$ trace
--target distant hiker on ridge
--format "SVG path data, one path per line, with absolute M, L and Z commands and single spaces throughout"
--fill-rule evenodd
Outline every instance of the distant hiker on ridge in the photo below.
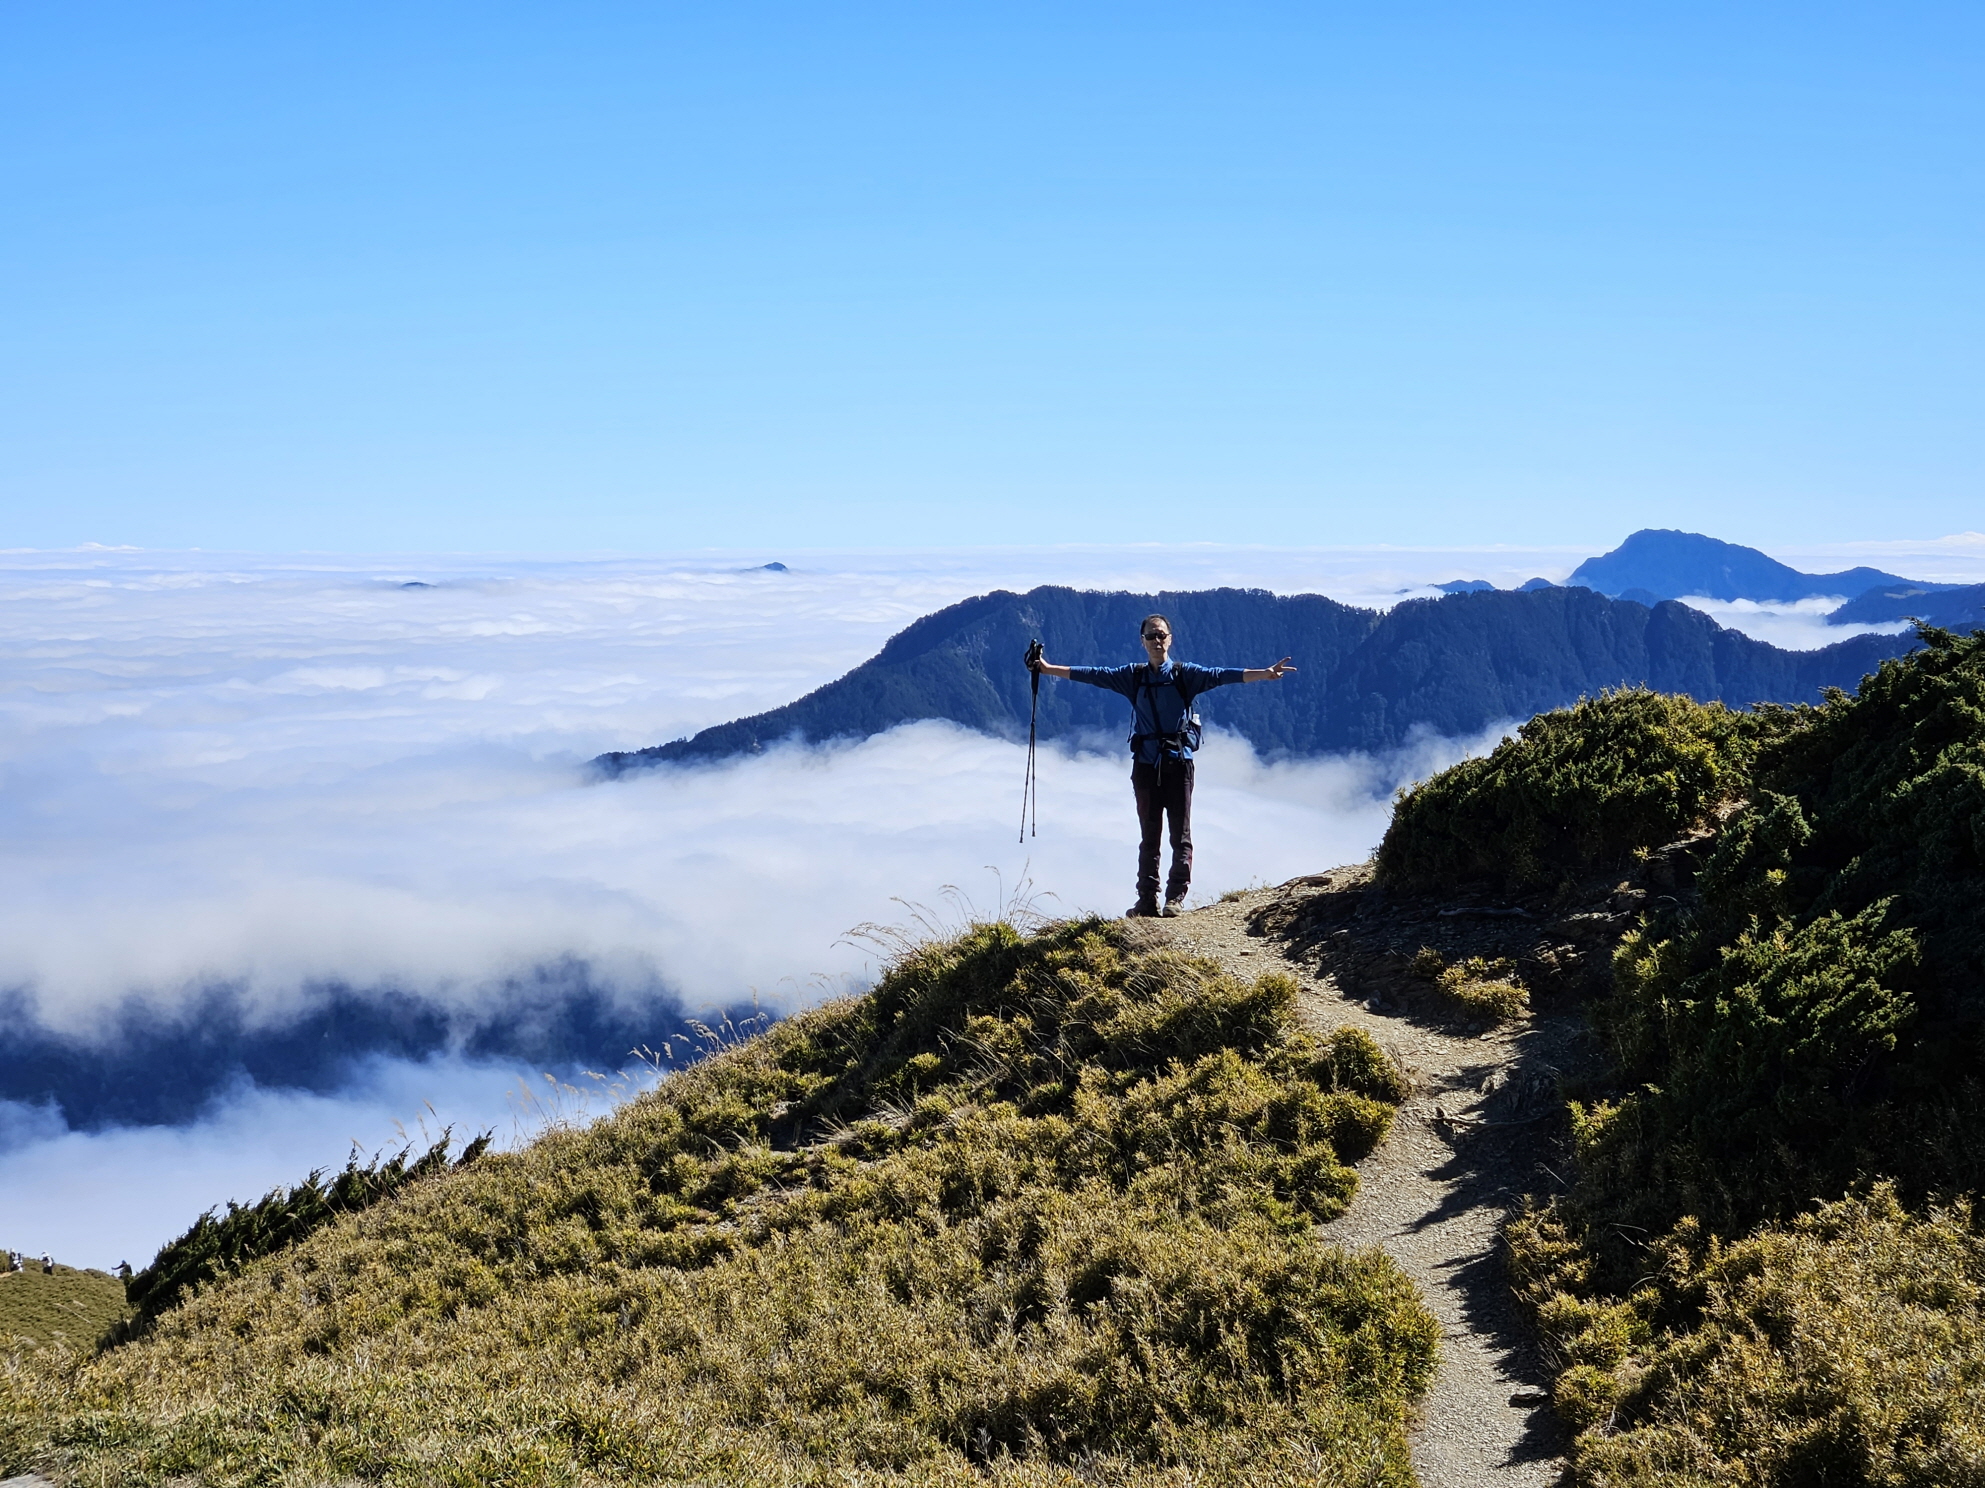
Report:
M 1295 669 L 1287 656 L 1266 669 L 1210 668 L 1168 659 L 1173 630 L 1164 614 L 1151 614 L 1140 623 L 1140 634 L 1149 662 L 1111 668 L 1057 666 L 1037 652 L 1030 655 L 1030 666 L 1038 672 L 1119 692 L 1133 702 L 1132 779 L 1141 833 L 1136 904 L 1126 913 L 1131 916 L 1172 916 L 1180 912 L 1189 888 L 1192 860 L 1190 818 L 1194 773 L 1193 755 L 1200 742 L 1200 721 L 1192 708 L 1193 698 L 1215 687 L 1234 683 L 1278 680 Z M 1168 818 L 1172 854 L 1163 909 L 1158 904 L 1161 822 Z

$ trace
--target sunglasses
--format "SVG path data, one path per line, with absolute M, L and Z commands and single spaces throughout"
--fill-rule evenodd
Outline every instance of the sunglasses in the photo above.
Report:
M 1169 640 L 1170 636 L 1168 632 L 1159 631 L 1161 632 L 1146 632 L 1142 633 L 1143 639 L 1150 640 Z

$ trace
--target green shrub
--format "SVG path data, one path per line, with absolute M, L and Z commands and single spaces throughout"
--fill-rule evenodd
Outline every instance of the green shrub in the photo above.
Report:
M 1648 1080 L 1618 1111 L 1581 1127 L 1579 1149 L 1590 1196 L 1616 1217 L 1660 1224 L 1682 1212 L 1697 1213 L 1726 1231 L 1766 1215 L 1789 1213 L 1816 1195 L 1841 1192 L 1858 1172 L 1922 1168 L 1920 1157 L 1909 1154 L 1908 1116 L 1883 1090 L 1885 1069 L 1914 1020 L 1917 1004 L 1906 984 L 1918 957 L 1909 931 L 1885 928 L 1882 906 L 1848 919 L 1830 911 L 1807 923 L 1748 928 L 1694 976 L 1674 976 L 1663 946 L 1630 941 L 1616 962 L 1620 999 L 1611 1022 L 1621 1047 L 1632 1050 Z
M 1759 784 L 1798 802 L 1812 836 L 1789 847 L 1787 892 L 1793 904 L 1851 914 L 1891 899 L 1898 918 L 1919 932 L 1930 968 L 1954 996 L 1953 1008 L 1975 1015 L 1985 995 L 1985 919 L 1977 911 L 1985 890 L 1985 633 L 1959 636 L 1927 627 L 1918 631 L 1924 647 L 1905 658 L 1886 662 L 1852 697 L 1838 695 L 1812 718 L 1812 729 L 1791 734 L 1763 753 L 1758 762 Z
M 1625 1089 L 1621 1109 L 1588 1125 L 1582 1153 L 1595 1210 L 1656 1228 L 1693 1212 L 1723 1233 L 1843 1192 L 1861 1173 L 1893 1176 L 1909 1194 L 1985 1187 L 1985 1107 L 1977 1074 L 1985 1042 L 1985 772 L 1985 639 L 1924 631 L 1925 650 L 1884 665 L 1855 698 L 1838 695 L 1757 753 L 1755 796 L 1726 826 L 1700 878 L 1700 908 L 1676 924 L 1626 938 L 1615 961 L 1616 997 L 1604 1020 Z
M 1519 1018 L 1528 1011 L 1528 992 L 1514 979 L 1514 965 L 1505 958 L 1472 957 L 1448 966 L 1438 953 L 1423 947 L 1414 959 L 1413 970 L 1433 983 L 1456 1015 L 1496 1025 Z
M 1310 1075 L 1323 1089 L 1342 1089 L 1394 1107 L 1403 1103 L 1411 1093 L 1406 1077 L 1395 1062 L 1386 1055 L 1369 1033 L 1356 1027 L 1341 1027 L 1322 1040 L 1318 1059 Z
M 1411 1483 L 1403 1422 L 1433 1370 L 1438 1328 L 1399 1269 L 1379 1251 L 1344 1252 L 1317 1232 L 1356 1189 L 1351 1162 L 1384 1135 L 1401 1077 L 1362 1034 L 1312 1038 L 1298 1024 L 1288 977 L 1238 982 L 1210 963 L 1132 945 L 1123 926 L 1084 920 L 1028 938 L 997 924 L 907 954 L 869 995 L 806 1013 L 679 1075 L 600 1122 L 431 1178 L 191 1293 L 140 1338 L 87 1361 L 46 1357 L 0 1375 L 0 1474 L 36 1464 L 80 1481 L 432 1482 L 1067 1483 L 1073 1461 L 1096 1483 Z
M 1936 1201 L 1985 1187 L 1985 915 L 1985 639 L 1923 630 L 1924 648 L 1760 741 L 1750 763 L 1751 799 L 1724 824 L 1687 912 L 1653 917 L 1622 943 L 1602 1024 L 1614 1062 L 1614 1097 L 1571 1108 L 1580 1176 L 1564 1203 L 1526 1211 L 1507 1227 L 1512 1272 L 1560 1369 L 1554 1400 L 1577 1437 L 1573 1477 L 1588 1485 L 1985 1485 L 1985 1250 L 1966 1200 Z
M 1638 688 L 1609 693 L 1534 718 L 1484 758 L 1463 761 L 1402 795 L 1376 859 L 1381 882 L 1405 888 L 1435 890 L 1480 884 L 1509 891 L 1541 888 L 1623 862 L 1634 849 L 1672 841 L 1747 787 L 1749 762 L 1759 742 L 1792 730 L 1804 712 L 1773 708 L 1744 713 Z

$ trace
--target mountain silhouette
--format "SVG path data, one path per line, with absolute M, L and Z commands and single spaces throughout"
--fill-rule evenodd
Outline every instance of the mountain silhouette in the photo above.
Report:
M 1649 528 L 1631 535 L 1615 550 L 1583 562 L 1567 581 L 1613 597 L 1671 599 L 1690 597 L 1782 603 L 1823 596 L 1859 596 L 1879 586 L 1910 585 L 1916 583 L 1866 566 L 1828 574 L 1807 574 L 1781 563 L 1758 550 L 1693 533 Z M 1950 586 L 1915 584 L 1925 592 Z
M 1173 620 L 1178 658 L 1210 665 L 1263 666 L 1291 654 L 1301 670 L 1281 682 L 1221 688 L 1199 702 L 1207 722 L 1235 731 L 1266 755 L 1299 755 L 1396 747 L 1421 730 L 1454 737 L 1563 705 L 1606 688 L 1637 684 L 1736 705 L 1817 701 L 1826 687 L 1852 687 L 1883 660 L 1915 646 L 1914 636 L 1857 636 L 1813 652 L 1784 651 L 1719 625 L 1701 612 L 1671 601 L 1645 606 L 1574 587 L 1472 592 L 1405 602 L 1384 613 L 1320 597 L 1235 589 L 1151 594 L 1099 593 L 1046 585 L 1023 594 L 999 591 L 960 602 L 912 623 L 869 661 L 791 704 L 647 749 L 602 755 L 594 763 L 608 775 L 655 764 L 726 759 L 791 739 L 807 743 L 865 738 L 902 723 L 937 718 L 1000 737 L 1025 737 L 1030 683 L 1021 656 L 1037 635 L 1057 663 L 1110 665 L 1139 660 L 1138 621 L 1155 610 Z M 1040 689 L 1040 735 L 1047 740 L 1128 729 L 1123 699 L 1096 688 L 1048 678 Z

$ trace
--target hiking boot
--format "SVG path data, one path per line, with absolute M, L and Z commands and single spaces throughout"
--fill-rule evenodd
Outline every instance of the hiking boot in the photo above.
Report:
M 1185 899 L 1181 897 L 1168 900 L 1160 912 L 1162 917 L 1177 917 L 1185 912 Z
M 1161 917 L 1161 911 L 1154 901 L 1141 901 L 1124 912 L 1124 918 L 1151 917 Z

